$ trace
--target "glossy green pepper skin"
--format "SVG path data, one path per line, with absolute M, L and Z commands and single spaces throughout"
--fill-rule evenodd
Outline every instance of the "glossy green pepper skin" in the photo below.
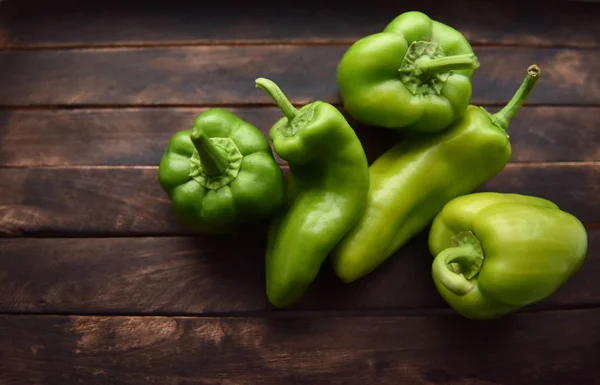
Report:
M 584 262 L 587 252 L 587 233 L 581 222 L 574 216 L 561 210 L 552 202 L 541 198 L 516 194 L 503 194 L 490 192 L 465 195 L 450 201 L 434 219 L 429 235 L 429 249 L 435 258 L 432 267 L 432 274 L 435 285 L 443 298 L 459 314 L 467 318 L 482 320 L 502 317 L 522 307 L 542 300 L 551 295 L 579 270 Z
M 158 170 L 158 179 L 161 186 L 172 201 L 172 206 L 177 217 L 187 226 L 202 233 L 222 233 L 234 230 L 239 224 L 262 220 L 269 216 L 282 205 L 285 191 L 285 183 L 282 171 L 275 161 L 269 145 L 263 134 L 254 126 L 226 110 L 214 108 L 201 113 L 195 120 L 191 129 L 179 131 L 171 138 L 165 153 L 162 158 Z
M 468 40 L 458 30 L 431 19 L 423 13 L 413 11 L 404 13 L 395 18 L 382 32 L 367 36 L 355 42 L 346 52 L 338 64 L 337 81 L 344 107 L 353 118 L 366 124 L 415 133 L 432 133 L 441 131 L 460 118 L 469 104 L 472 96 L 471 78 L 479 63 Z
M 270 136 L 275 151 L 288 162 L 290 168 L 286 204 L 276 216 L 269 231 L 266 255 L 266 293 L 271 304 L 276 307 L 288 307 L 301 297 L 316 277 L 323 262 L 335 245 L 357 222 L 364 208 L 369 187 L 368 161 L 361 143 L 353 130 L 339 110 L 330 104 L 320 101 L 311 102 L 298 110 L 293 107 L 276 84 L 267 79 L 260 78 L 255 81 L 258 87 L 269 93 L 285 115 L 270 129 Z
M 535 65 L 529 68 L 524 82 L 509 103 L 500 111 L 492 115 L 481 107 L 469 106 L 463 118 L 441 133 L 412 138 L 399 142 L 377 159 L 370 167 L 370 190 L 365 211 L 358 223 L 335 248 L 332 254 L 333 267 L 339 277 L 347 283 L 357 280 L 374 270 L 410 239 L 425 228 L 451 199 L 469 193 L 499 173 L 510 160 L 512 152 L 507 130 L 510 122 L 534 87 L 541 70 Z

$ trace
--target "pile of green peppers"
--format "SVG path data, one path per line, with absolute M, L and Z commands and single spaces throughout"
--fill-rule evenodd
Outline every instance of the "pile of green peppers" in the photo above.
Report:
M 336 77 L 345 110 L 354 120 L 373 127 L 401 132 L 407 135 L 369 165 L 361 142 L 345 116 L 334 105 L 318 100 L 297 109 L 271 79 L 257 78 L 254 85 L 268 94 L 284 115 L 270 129 L 269 138 L 275 152 L 290 165 L 287 181 L 275 160 L 269 142 L 256 127 L 224 109 L 212 108 L 197 117 L 190 128 L 176 133 L 171 139 L 158 167 L 158 180 L 172 202 L 175 214 L 182 222 L 201 233 L 224 233 L 264 219 L 269 221 L 265 255 L 266 297 L 275 308 L 288 307 L 301 298 L 315 279 L 328 256 L 338 278 L 349 284 L 377 269 L 412 238 L 429 227 L 429 249 L 432 256 L 432 283 L 451 308 L 464 317 L 481 320 L 501 317 L 550 296 L 581 268 L 587 254 L 587 233 L 580 220 L 542 197 L 492 192 L 476 192 L 477 188 L 499 174 L 510 160 L 512 154 L 508 128 L 540 78 L 541 70 L 535 63 L 527 69 L 525 79 L 507 105 L 493 114 L 471 103 L 473 74 L 481 66 L 468 40 L 456 29 L 429 18 L 426 14 L 414 11 L 398 15 L 381 32 L 361 38 L 349 47 L 338 64 Z

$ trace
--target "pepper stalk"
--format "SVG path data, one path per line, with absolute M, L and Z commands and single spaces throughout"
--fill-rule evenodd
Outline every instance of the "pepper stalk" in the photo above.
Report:
M 455 240 L 457 246 L 448 248 L 439 253 L 434 260 L 432 267 L 432 274 L 450 291 L 456 295 L 461 296 L 466 294 L 475 288 L 475 284 L 470 280 L 478 274 L 483 264 L 484 258 L 483 251 L 478 240 L 472 232 L 459 233 Z
M 491 116 L 493 123 L 507 132 L 511 120 L 516 116 L 520 109 L 527 99 L 529 95 L 533 90 L 541 74 L 541 70 L 537 65 L 533 64 L 527 70 L 527 75 L 519 88 L 506 106 L 496 113 Z
M 215 176 L 222 175 L 228 167 L 229 161 L 229 157 L 225 151 L 212 143 L 202 131 L 194 131 L 191 135 L 191 139 L 198 153 L 204 173 L 209 176 Z

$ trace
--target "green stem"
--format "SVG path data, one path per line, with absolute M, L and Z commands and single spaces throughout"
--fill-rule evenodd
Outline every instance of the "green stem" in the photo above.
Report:
M 492 115 L 492 122 L 505 131 L 507 131 L 511 121 L 518 112 L 534 88 L 541 74 L 541 70 L 538 66 L 534 64 L 527 69 L 527 75 L 519 88 L 507 105 L 498 112 Z
M 467 243 L 460 246 L 448 248 L 439 253 L 434 260 L 432 267 L 432 273 L 448 290 L 457 295 L 461 296 L 466 294 L 472 290 L 476 285 L 468 280 L 477 274 L 483 257 L 478 249 L 472 244 Z M 462 271 L 467 271 L 466 275 L 462 273 L 455 272 L 449 264 L 456 263 L 463 267 Z
M 432 59 L 425 56 L 415 61 L 415 66 L 425 73 L 429 73 L 436 72 L 434 73 L 447 72 L 453 70 L 473 69 L 473 70 L 478 68 L 480 64 L 477 58 L 474 54 L 461 54 L 463 55 L 448 56 Z
M 200 131 L 194 131 L 191 135 L 191 139 L 199 155 L 204 173 L 210 176 L 215 176 L 222 175 L 227 168 L 229 163 L 229 158 L 226 152 L 209 141 L 205 134 Z
M 258 78 L 255 82 L 257 87 L 267 92 L 275 102 L 279 108 L 287 118 L 291 121 L 298 114 L 298 110 L 293 106 L 285 95 L 279 87 L 272 81 L 268 79 L 264 78 Z

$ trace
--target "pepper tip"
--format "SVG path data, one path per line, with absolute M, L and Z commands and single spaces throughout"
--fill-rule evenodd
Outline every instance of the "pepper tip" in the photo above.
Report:
M 192 140 L 196 140 L 200 139 L 200 137 L 204 136 L 204 133 L 202 131 L 198 130 L 192 130 L 191 134 L 190 132 L 190 137 Z
M 259 77 L 255 79 L 255 87 L 258 88 L 262 88 L 263 84 L 269 80 L 263 77 Z
M 473 70 L 480 68 L 480 62 L 478 58 L 475 54 L 472 55 L 473 61 Z
M 540 76 L 541 74 L 541 70 L 537 64 L 532 64 L 534 65 L 529 66 L 527 70 L 527 74 L 531 77 L 535 78 Z

